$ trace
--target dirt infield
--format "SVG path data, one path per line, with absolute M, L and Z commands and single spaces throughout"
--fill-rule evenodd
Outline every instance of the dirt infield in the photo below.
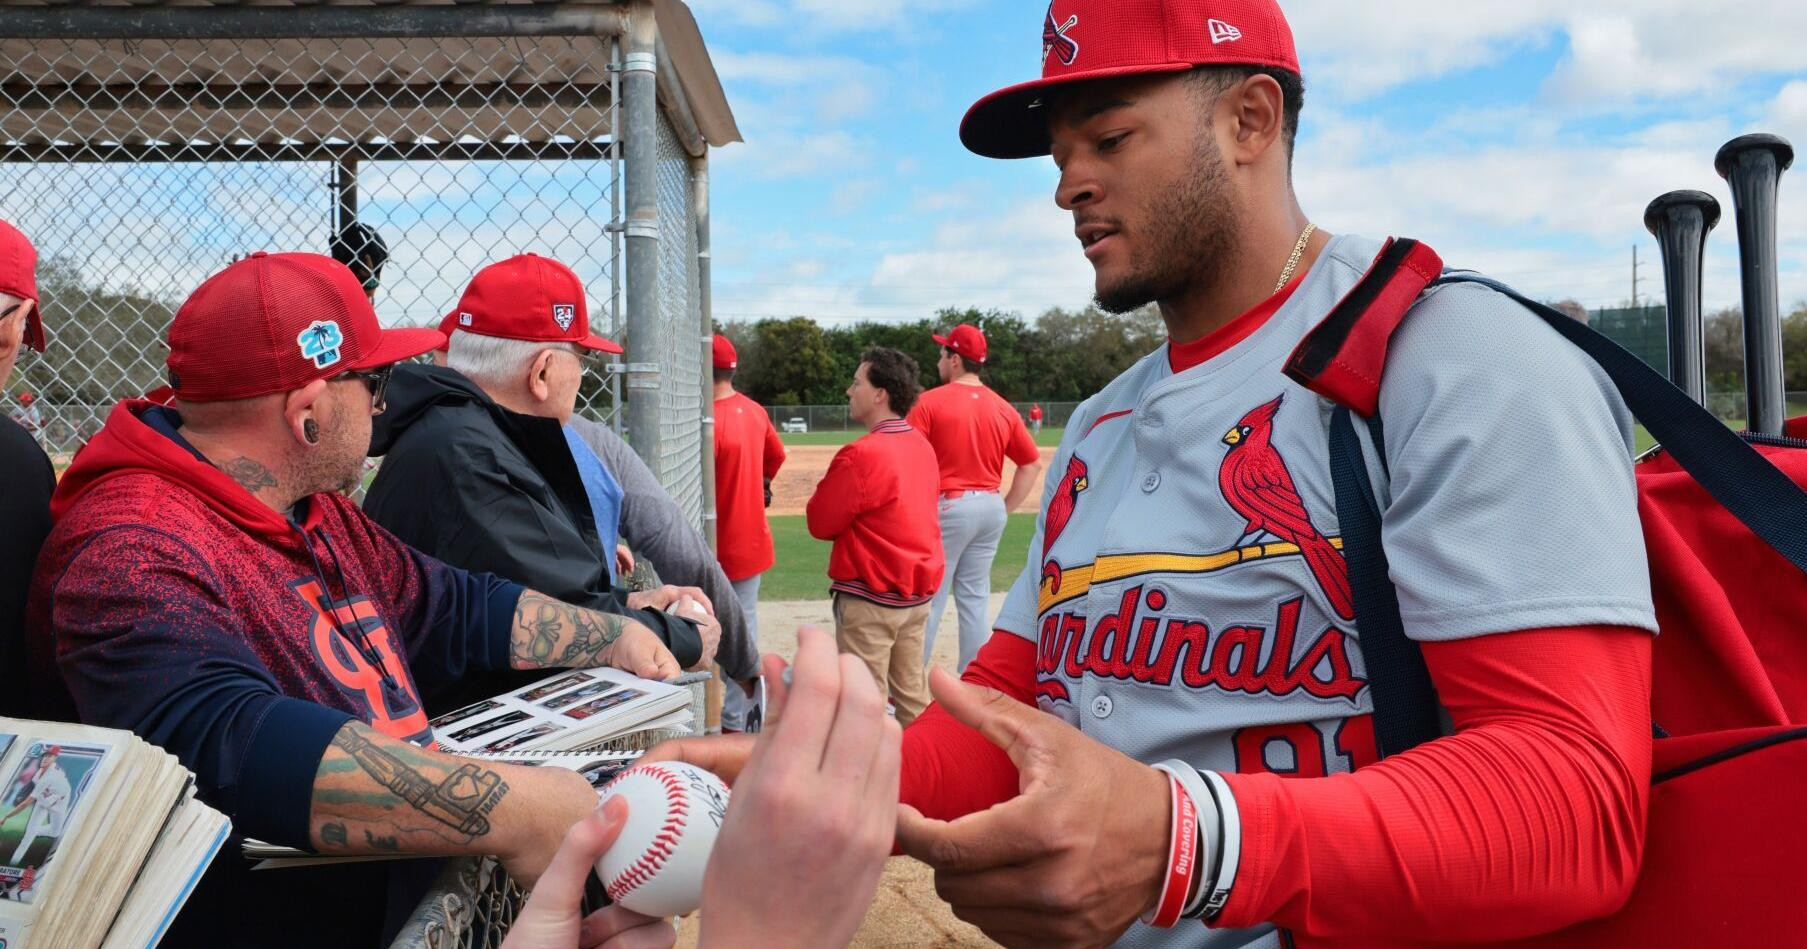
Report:
M 889 859 L 870 909 L 850 945 L 862 949 L 890 949 L 894 947 L 982 947 L 996 946 L 975 928 L 955 918 L 947 904 L 935 894 L 931 872 L 925 865 L 903 856 Z M 809 623 L 832 629 L 831 602 L 821 601 L 767 601 L 760 604 L 759 613 L 761 648 L 788 657 L 795 655 L 796 627 Z M 936 663 L 951 671 L 958 657 L 957 622 L 950 602 L 938 634 L 934 657 Z M 699 933 L 699 915 L 681 919 L 678 947 L 694 947 Z M 1002 606 L 1003 593 L 993 594 L 990 607 L 993 614 Z M 773 879 L 782 879 L 782 874 L 774 867 Z
M 803 515 L 809 498 L 826 471 L 839 446 L 798 445 L 786 447 L 786 460 L 773 484 L 773 502 L 769 510 L 770 515 Z M 1023 503 L 1016 510 L 1020 513 L 1034 513 L 1040 498 L 1040 490 L 1030 491 Z M 1015 465 L 1006 458 L 1002 486 L 1007 490 L 1015 471 Z M 1050 463 L 1056 449 L 1044 446 L 1040 449 L 1044 466 Z

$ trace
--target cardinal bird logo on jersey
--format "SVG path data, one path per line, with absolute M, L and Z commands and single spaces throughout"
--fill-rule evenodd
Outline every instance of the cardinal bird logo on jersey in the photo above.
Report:
M 1076 456 L 1071 457 L 1054 496 L 1049 503 L 1045 517 L 1043 555 L 1045 561 L 1042 575 L 1044 580 L 1050 582 L 1050 593 L 1059 593 L 1061 571 L 1059 565 L 1047 555 L 1069 521 L 1077 505 L 1079 495 L 1089 487 L 1088 469 L 1085 461 Z
M 1229 447 L 1218 472 L 1220 489 L 1230 507 L 1248 522 L 1243 536 L 1265 533 L 1297 545 L 1304 560 L 1338 616 L 1346 620 L 1355 617 L 1351 590 L 1341 552 L 1313 526 L 1303 501 L 1281 455 L 1271 442 L 1273 419 L 1282 401 L 1283 395 L 1248 412 L 1221 440 Z
M 1057 23 L 1054 17 L 1053 4 L 1050 3 L 1045 20 L 1043 32 L 1044 53 L 1042 58 L 1044 65 L 1050 53 L 1055 54 L 1063 65 L 1070 66 L 1074 64 L 1080 51 L 1078 42 L 1066 33 L 1077 25 L 1079 19 L 1077 14 L 1070 15 L 1063 23 Z

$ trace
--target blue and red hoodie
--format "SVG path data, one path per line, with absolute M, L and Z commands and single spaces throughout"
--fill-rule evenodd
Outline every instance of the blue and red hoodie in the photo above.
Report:
M 523 588 L 499 578 L 457 570 L 405 546 L 339 494 L 315 494 L 286 516 L 268 507 L 199 454 L 179 435 L 180 418 L 173 409 L 138 400 L 119 404 L 63 477 L 52 500 L 53 529 L 41 553 L 28 602 L 27 631 L 33 708 L 40 716 L 127 729 L 173 753 L 196 774 L 199 797 L 231 816 L 238 834 L 306 848 L 313 781 L 324 749 L 347 720 L 356 719 L 394 737 L 432 748 L 433 733 L 419 699 L 420 688 L 456 680 L 468 671 L 507 669 L 513 612 Z M 235 847 L 216 861 L 207 881 L 256 932 L 218 917 L 195 930 L 196 904 L 219 903 L 198 892 L 175 930 L 217 945 L 319 940 L 322 929 L 276 935 L 268 928 L 286 915 L 253 893 L 275 888 L 219 879 L 246 874 Z M 281 871 L 282 895 L 291 910 L 307 910 L 307 870 Z M 335 868 L 334 912 L 345 906 L 344 868 Z M 317 904 L 301 918 L 330 916 Z

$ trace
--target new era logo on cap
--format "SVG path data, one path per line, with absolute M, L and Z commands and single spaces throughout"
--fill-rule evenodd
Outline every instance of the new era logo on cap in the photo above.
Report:
M 562 331 L 568 331 L 575 318 L 575 305 L 566 303 L 554 303 L 552 307 L 552 318 Z
M 1211 40 L 1215 44 L 1239 40 L 1243 38 L 1242 32 L 1234 26 L 1220 19 L 1212 18 L 1207 22 Z

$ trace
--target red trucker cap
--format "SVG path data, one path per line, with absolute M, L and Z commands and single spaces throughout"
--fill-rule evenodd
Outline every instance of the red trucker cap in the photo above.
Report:
M 931 334 L 935 342 L 963 357 L 981 363 L 985 362 L 988 354 L 988 343 L 982 331 L 972 324 L 963 323 L 957 325 L 944 336 Z
M 37 255 L 34 247 L 22 233 L 6 221 L 0 219 L 0 292 L 32 301 L 23 338 L 25 345 L 39 352 L 43 352 L 47 343 L 40 312 L 41 308 L 35 276 Z
M 737 352 L 731 340 L 717 332 L 713 335 L 712 346 L 712 361 L 714 369 L 736 369 L 738 361 Z
M 437 349 L 442 352 L 449 351 L 449 347 L 451 335 L 458 329 L 458 311 L 455 310 L 443 317 L 438 326 L 438 330 L 446 339 Z
M 359 281 L 344 264 L 319 254 L 256 252 L 210 277 L 193 292 L 177 312 L 170 327 L 168 368 L 171 386 L 179 399 L 198 402 L 233 400 L 298 389 L 315 380 L 392 364 L 431 351 L 443 341 L 438 331 L 430 328 L 382 329 Z
M 591 332 L 585 293 L 575 273 L 563 264 L 528 252 L 484 267 L 473 278 L 446 322 L 459 330 L 485 336 L 541 342 L 567 342 L 596 351 L 615 354 L 624 352 L 619 344 Z
M 1056 87 L 1086 80 L 1120 76 L 1188 71 L 1196 66 L 1226 64 L 1275 67 L 1300 72 L 1291 29 L 1275 0 L 1052 0 L 1042 27 L 1042 77 L 988 94 L 969 109 L 960 126 L 961 141 L 970 151 L 989 158 L 1024 158 L 1049 154 L 1050 146 L 1043 106 L 1045 93 Z

